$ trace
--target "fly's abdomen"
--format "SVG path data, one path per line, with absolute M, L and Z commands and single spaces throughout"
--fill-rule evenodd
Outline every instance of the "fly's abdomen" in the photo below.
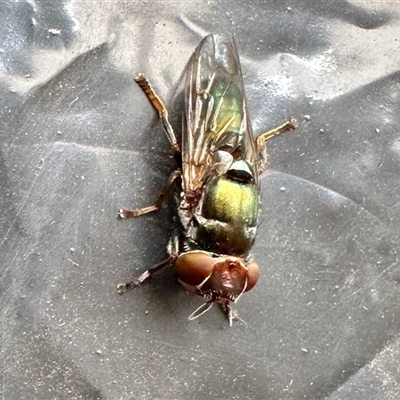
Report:
M 197 231 L 197 236 L 196 240 L 201 247 L 213 252 L 232 255 L 242 255 L 249 251 L 254 243 L 259 209 L 259 197 L 258 188 L 253 183 L 240 181 L 226 176 L 215 178 L 206 186 L 204 193 L 204 197 L 201 215 L 198 219 L 199 225 Z
M 210 125 L 213 133 L 225 139 L 224 134 L 228 132 L 236 134 L 240 132 L 243 118 L 243 96 L 236 84 L 232 82 L 226 82 L 223 78 L 218 81 L 220 82 L 216 82 L 211 95 L 216 106 L 214 115 L 212 117 L 212 122 Z

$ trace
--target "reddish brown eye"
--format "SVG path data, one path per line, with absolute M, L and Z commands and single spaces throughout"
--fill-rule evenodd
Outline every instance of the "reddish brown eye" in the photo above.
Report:
M 258 280 L 259 276 L 259 268 L 257 263 L 256 262 L 252 262 L 246 267 L 248 268 L 247 277 L 247 281 L 246 292 L 252 289 L 256 284 Z
M 211 275 L 217 259 L 212 257 L 211 255 L 205 252 L 199 251 L 192 251 L 190 252 L 184 253 L 179 256 L 175 263 L 175 271 L 180 282 L 186 285 L 189 285 L 194 287 L 200 285 L 207 278 Z

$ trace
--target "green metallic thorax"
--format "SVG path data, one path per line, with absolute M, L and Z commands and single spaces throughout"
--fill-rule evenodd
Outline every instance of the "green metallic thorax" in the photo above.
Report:
M 202 218 L 199 219 L 199 225 L 197 233 L 197 242 L 204 248 L 217 253 L 235 255 L 242 255 L 249 251 L 253 244 L 255 239 L 258 213 L 259 213 L 259 196 L 258 189 L 254 184 L 247 182 L 242 182 L 223 176 L 214 179 L 206 186 L 204 196 L 202 211 Z

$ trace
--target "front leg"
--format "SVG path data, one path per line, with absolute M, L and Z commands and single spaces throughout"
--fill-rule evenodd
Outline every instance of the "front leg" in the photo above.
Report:
M 116 287 L 117 292 L 121 295 L 132 289 L 136 288 L 138 286 L 144 281 L 155 273 L 160 271 L 173 265 L 176 259 L 176 256 L 170 255 L 167 259 L 158 264 L 142 273 L 139 277 L 129 282 L 125 283 L 118 284 Z
M 138 277 L 129 282 L 125 283 L 118 284 L 116 287 L 117 292 L 121 295 L 132 289 L 136 288 L 138 286 L 148 278 L 154 274 L 160 271 L 169 267 L 173 266 L 175 262 L 179 255 L 179 235 L 176 231 L 170 239 L 167 248 L 168 257 L 164 260 L 155 266 L 145 271 Z

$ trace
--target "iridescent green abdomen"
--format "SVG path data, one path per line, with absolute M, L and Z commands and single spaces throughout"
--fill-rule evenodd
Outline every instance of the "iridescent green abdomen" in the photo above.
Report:
M 215 85 L 211 94 L 216 105 L 217 105 L 215 110 L 216 114 L 214 118 L 213 123 L 211 126 L 213 132 L 217 133 L 226 132 L 236 133 L 240 132 L 243 119 L 243 97 L 241 92 L 235 83 L 227 81 L 223 79 L 219 79 L 218 82 L 214 82 Z

